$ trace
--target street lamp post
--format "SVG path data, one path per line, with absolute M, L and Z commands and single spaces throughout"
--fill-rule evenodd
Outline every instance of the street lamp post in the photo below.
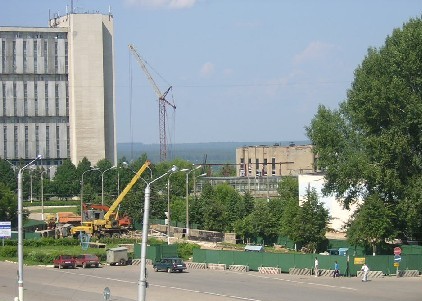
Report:
M 19 169 L 18 174 L 18 301 L 23 301 L 24 297 L 23 292 L 24 292 L 23 283 L 23 209 L 22 178 L 22 174 L 25 168 L 32 165 L 35 161 L 40 159 L 43 157 L 39 154 L 37 157 L 26 165 Z
M 81 202 L 81 222 L 85 221 L 84 220 L 83 215 L 84 217 L 83 210 L 83 193 L 84 179 L 83 181 L 84 177 L 84 174 L 90 171 L 95 171 L 100 169 L 96 168 L 91 167 L 91 168 L 87 170 L 82 173 L 81 186 L 81 198 L 80 196 Z
M 144 206 L 143 227 L 142 231 L 141 254 L 140 277 L 138 284 L 138 301 L 146 301 L 146 289 L 147 285 L 146 278 L 146 252 L 148 235 L 149 223 L 150 196 L 150 188 L 151 184 L 160 179 L 168 174 L 171 174 L 177 171 L 177 167 L 173 166 L 171 169 L 159 177 L 148 183 L 145 189 L 145 202 Z
M 107 172 L 109 170 L 116 168 L 116 166 L 113 166 L 107 169 L 102 172 L 102 205 L 104 205 L 104 176 L 105 172 Z
M 202 167 L 199 165 L 190 170 L 186 169 L 182 169 L 181 171 L 185 171 L 186 173 L 186 238 L 190 237 L 189 236 L 189 196 L 189 174 L 194 171 Z

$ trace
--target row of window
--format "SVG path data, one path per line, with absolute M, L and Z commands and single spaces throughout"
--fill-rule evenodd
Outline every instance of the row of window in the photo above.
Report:
M 20 141 L 18 133 L 18 126 L 14 125 L 13 128 L 13 158 L 19 158 L 19 143 L 23 143 L 24 151 L 24 159 L 28 159 L 35 156 L 29 153 L 29 148 L 30 144 L 35 142 L 35 154 L 43 154 L 43 158 L 50 158 L 50 132 L 51 130 L 49 125 L 45 125 L 45 141 L 40 141 L 39 137 L 40 133 L 39 125 L 35 125 L 35 141 L 30 139 L 29 134 L 29 127 L 25 125 L 24 132 L 24 140 Z M 7 147 L 9 142 L 7 138 L 7 128 L 6 124 L 3 128 L 3 158 L 8 158 L 9 156 Z M 59 125 L 56 125 L 56 137 L 55 141 L 56 147 L 55 146 L 56 151 L 55 158 L 61 158 L 60 151 L 60 142 L 61 138 Z M 67 126 L 67 132 L 66 147 L 67 157 L 70 157 L 70 147 L 69 130 L 69 126 Z M 45 152 L 41 152 L 41 143 L 44 143 L 45 148 Z
M 29 102 L 33 100 L 35 110 L 34 115 L 37 116 L 39 115 L 39 107 L 38 86 L 38 82 L 34 82 L 34 91 L 33 98 L 28 97 L 28 86 L 27 82 L 23 82 L 23 98 L 24 116 L 29 116 L 28 113 Z M 49 95 L 48 90 L 49 86 L 49 82 L 46 81 L 44 84 L 44 111 L 42 116 L 49 116 Z M 60 85 L 57 83 L 55 83 L 55 92 L 54 96 L 55 102 L 55 116 L 60 116 Z M 16 83 L 13 83 L 13 112 L 14 116 L 18 116 L 18 106 L 17 87 Z M 6 116 L 6 84 L 2 82 L 2 116 Z M 69 98 L 68 83 L 66 82 L 65 94 L 66 102 L 66 116 L 70 115 L 69 114 Z
M 46 73 L 48 69 L 48 44 L 52 40 L 46 40 L 42 41 L 42 45 L 39 45 L 39 40 L 30 40 L 28 41 L 23 41 L 23 71 L 24 73 L 28 71 L 28 58 L 29 56 L 33 57 L 33 72 L 38 74 L 38 59 L 41 58 L 43 59 L 44 69 Z M 58 42 L 57 38 L 54 42 L 54 62 L 55 72 L 58 73 L 59 71 L 59 53 Z M 13 72 L 17 72 L 17 58 L 18 60 L 16 45 L 16 41 L 12 41 L 12 64 Z M 6 41 L 3 40 L 1 48 L 2 50 L 1 54 L 2 56 L 2 73 L 6 73 Z M 68 66 L 68 43 L 66 40 L 65 45 L 65 71 L 67 74 Z M 33 42 L 33 52 L 31 56 L 28 52 L 28 43 Z M 42 46 L 42 54 L 38 51 L 40 46 Z

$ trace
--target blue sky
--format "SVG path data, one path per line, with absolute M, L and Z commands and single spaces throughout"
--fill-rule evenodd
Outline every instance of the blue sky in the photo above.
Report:
M 163 93 L 170 85 L 174 88 L 167 98 L 177 106 L 175 113 L 168 107 L 167 135 L 170 143 L 298 141 L 307 139 L 305 131 L 320 104 L 336 109 L 344 99 L 354 77 L 354 71 L 364 58 L 369 47 L 380 47 L 395 28 L 402 27 L 410 18 L 421 17 L 422 2 L 418 0 L 197 0 L 73 0 L 73 6 L 77 12 L 96 11 L 108 14 L 109 6 L 114 17 L 117 136 L 117 142 L 159 143 L 158 105 L 154 91 L 128 49 L 128 44 L 133 44 L 139 53 L 147 62 L 151 74 Z M 72 1 L 44 0 L 21 0 L 17 1 L 2 1 L 0 12 L 0 26 L 47 26 L 49 17 L 55 13 L 64 14 Z

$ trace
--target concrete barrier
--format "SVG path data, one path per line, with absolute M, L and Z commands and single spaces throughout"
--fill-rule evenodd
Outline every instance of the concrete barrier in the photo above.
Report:
M 215 270 L 226 270 L 226 264 L 219 264 L 209 263 L 208 265 L 208 269 Z
M 241 272 L 248 272 L 249 270 L 249 266 L 245 265 L 229 265 L 228 270 L 232 271 Z
M 289 270 L 289 274 L 296 275 L 311 275 L 312 273 L 312 269 L 304 268 L 290 268 Z
M 368 274 L 368 278 L 382 278 L 384 277 L 384 273 L 381 271 L 369 271 Z M 362 271 L 357 271 L 357 277 L 362 277 L 363 273 Z
M 281 274 L 281 268 L 271 267 L 258 267 L 258 272 L 262 274 Z
M 417 270 L 400 270 L 398 276 L 399 277 L 419 277 L 419 271 Z
M 186 261 L 186 265 L 188 269 L 207 269 L 207 264 L 205 263 L 188 262 L 187 262 Z

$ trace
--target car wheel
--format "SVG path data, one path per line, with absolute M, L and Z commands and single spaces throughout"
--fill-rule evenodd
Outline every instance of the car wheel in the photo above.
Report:
M 159 271 L 157 267 L 154 267 L 154 271 L 157 272 Z
M 172 273 L 172 269 L 170 268 L 168 268 L 167 271 L 168 273 Z
M 86 267 L 86 262 L 83 262 L 82 267 L 83 268 L 85 269 Z

